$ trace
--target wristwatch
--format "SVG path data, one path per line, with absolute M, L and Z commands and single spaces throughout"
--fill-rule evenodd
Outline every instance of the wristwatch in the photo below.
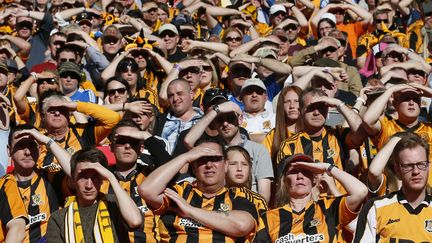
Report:
M 218 105 L 215 105 L 214 104 L 213 109 L 218 115 L 220 112 L 220 110 Z

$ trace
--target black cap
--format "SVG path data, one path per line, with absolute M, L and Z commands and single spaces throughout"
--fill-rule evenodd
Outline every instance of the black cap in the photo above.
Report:
M 204 110 L 206 110 L 210 107 L 218 103 L 219 102 L 223 102 L 228 100 L 228 99 L 226 91 L 218 88 L 209 88 L 205 93 L 203 97 L 202 103 L 204 108 Z

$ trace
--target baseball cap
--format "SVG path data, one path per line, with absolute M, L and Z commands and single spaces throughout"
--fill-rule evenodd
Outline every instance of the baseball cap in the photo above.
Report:
M 9 70 L 5 63 L 0 63 L 0 73 L 2 73 L 6 75 L 8 75 L 9 71 Z
M 263 47 L 258 49 L 254 52 L 253 56 L 262 58 L 266 58 L 270 56 L 271 57 L 275 59 L 277 59 L 277 55 L 275 51 L 274 50 L 270 48 Z
M 80 24 L 89 23 L 91 26 L 91 17 L 88 12 L 83 12 L 78 15 L 77 15 L 76 19 L 79 25 Z
M 297 154 L 285 157 L 278 165 L 277 172 L 277 178 L 279 178 L 285 174 L 291 164 L 297 162 L 315 162 L 313 158 L 311 156 L 301 153 Z
M 256 86 L 262 88 L 263 90 L 267 90 L 265 85 L 262 80 L 261 80 L 257 78 L 251 78 L 246 80 L 240 91 L 240 95 L 246 88 L 253 86 Z
M 286 10 L 284 6 L 280 4 L 273 4 L 275 5 L 271 6 L 270 11 L 270 15 L 272 15 L 278 12 L 282 12 L 286 13 Z
M 204 109 L 205 110 L 206 110 L 211 106 L 219 102 L 223 102 L 228 100 L 227 96 L 226 91 L 223 90 L 218 88 L 211 88 L 205 91 L 202 102 Z
M 78 64 L 77 64 L 73 62 L 63 62 L 58 68 L 58 73 L 60 77 L 63 73 L 72 73 L 76 75 L 75 77 L 80 81 L 81 79 L 81 70 Z
M 179 35 L 179 33 L 175 25 L 168 23 L 163 25 L 159 28 L 158 35 L 160 35 L 165 31 L 170 31 L 176 34 L 177 35 Z
M 325 14 L 321 15 L 320 20 L 324 19 L 328 19 L 334 23 L 335 25 L 336 23 L 336 18 L 334 14 L 330 13 L 323 13 Z

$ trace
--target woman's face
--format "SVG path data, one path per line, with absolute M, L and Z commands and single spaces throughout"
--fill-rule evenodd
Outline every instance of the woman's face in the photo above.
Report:
M 293 167 L 290 167 L 287 171 L 284 178 L 286 183 L 288 193 L 291 198 L 303 198 L 310 195 L 315 181 L 314 176 L 310 171 L 304 170 L 296 170 L 291 168 Z
M 126 102 L 129 96 L 127 92 L 126 86 L 121 83 L 122 82 L 115 81 L 111 81 L 107 86 L 107 94 L 110 104 L 117 104 Z
M 230 151 L 227 155 L 228 167 L 227 176 L 227 180 L 231 183 L 229 184 L 240 186 L 245 186 L 248 181 L 250 172 L 250 167 L 249 163 L 241 153 L 237 151 Z
M 131 88 L 131 90 L 133 90 L 135 89 L 137 84 L 138 76 L 136 72 L 132 72 L 134 71 L 129 67 L 127 71 L 121 73 L 121 78 L 125 79 L 127 81 Z
M 204 88 L 203 89 L 207 87 L 211 84 L 212 80 L 212 76 L 213 74 L 211 65 L 207 63 L 204 63 L 202 66 L 202 71 L 200 74 L 200 88 Z
M 300 113 L 299 104 L 299 97 L 297 93 L 295 91 L 291 90 L 286 93 L 286 94 L 283 101 L 284 101 L 284 106 L 285 116 L 287 120 L 293 121 L 297 121 L 299 117 Z
M 320 32 L 321 37 L 328 36 L 331 31 L 334 30 L 334 26 L 333 28 L 331 24 L 326 21 L 322 21 L 319 25 L 318 28 L 319 34 Z
M 242 43 L 242 39 L 241 35 L 237 32 L 235 31 L 231 31 L 233 32 L 228 33 L 225 38 L 224 42 L 228 45 L 230 51 L 234 50 L 234 49 L 239 47 Z

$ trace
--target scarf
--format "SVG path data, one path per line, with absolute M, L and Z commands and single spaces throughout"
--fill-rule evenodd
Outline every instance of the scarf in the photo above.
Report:
M 96 243 L 110 242 L 114 242 L 113 230 L 107 206 L 106 198 L 102 197 L 99 201 L 94 225 L 93 229 L 94 239 Z M 82 227 L 80 214 L 78 208 L 78 204 L 76 198 L 72 198 L 66 214 L 65 221 L 65 233 L 66 243 L 79 243 L 84 242 L 84 236 Z

